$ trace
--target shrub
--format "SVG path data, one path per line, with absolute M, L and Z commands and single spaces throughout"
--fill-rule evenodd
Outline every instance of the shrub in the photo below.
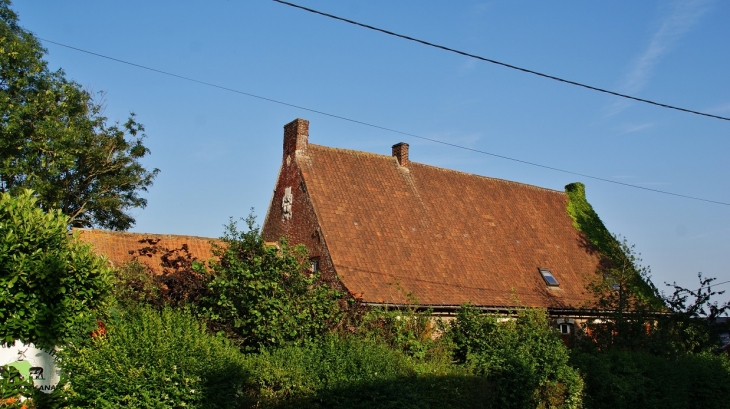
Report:
M 514 319 L 510 319 L 499 322 L 498 316 L 490 314 L 482 314 L 474 308 L 467 305 L 462 308 L 453 322 L 447 334 L 454 344 L 454 357 L 471 368 L 476 375 L 486 376 L 494 388 L 494 407 L 506 408 L 545 407 L 577 408 L 581 406 L 582 380 L 576 371 L 568 365 L 569 356 L 567 348 L 548 324 L 545 311 L 533 309 L 519 311 Z
M 31 407 L 35 407 L 33 403 L 33 397 L 40 393 L 34 388 L 33 381 L 29 379 L 24 379 L 17 368 L 5 365 L 0 367 L 0 408 L 5 409 L 20 409 L 24 404 L 26 408 Z
M 82 244 L 69 234 L 68 227 L 69 218 L 58 211 L 45 211 L 39 207 L 32 191 L 27 191 L 16 197 L 4 193 L 0 195 L 0 342 L 7 343 L 17 340 L 42 346 L 52 346 L 79 333 L 87 334 L 95 328 L 97 311 L 103 304 L 110 290 L 110 271 L 104 260 L 93 253 L 89 245 Z
M 588 354 L 577 350 L 572 353 L 572 362 L 584 376 L 586 387 L 585 405 L 587 409 L 657 408 L 668 409 L 701 408 L 705 409 L 726 408 L 730 394 L 730 362 L 726 356 L 718 356 L 706 353 L 679 356 L 673 359 L 668 359 L 643 352 L 614 350 L 593 354 Z
M 208 286 L 211 276 L 205 268 L 204 263 L 197 260 L 190 252 L 187 244 L 183 244 L 180 248 L 168 248 L 159 244 L 160 239 L 144 239 L 139 242 L 144 244 L 141 248 L 131 252 L 135 259 L 114 270 L 116 281 L 113 296 L 122 307 L 144 305 L 160 308 L 167 306 L 179 308 L 190 308 L 195 309 L 199 307 L 201 298 L 208 294 Z M 136 257 L 150 257 L 158 254 L 160 259 L 161 274 L 156 274 L 146 265 L 138 261 Z
M 301 246 L 292 247 L 282 240 L 279 248 L 266 246 L 252 215 L 247 220 L 248 231 L 240 232 L 235 222 L 229 224 L 222 240 L 223 246 L 214 246 L 215 253 L 219 260 L 211 263 L 213 279 L 209 284 L 209 295 L 203 299 L 203 314 L 214 325 L 236 339 L 245 351 L 258 351 L 265 348 L 304 343 L 315 341 L 328 332 L 343 317 L 338 302 L 342 295 L 320 280 L 318 274 L 308 272 L 309 263 L 305 249 Z
M 74 407 L 111 407 L 150 408 L 175 407 L 208 408 L 229 408 L 238 407 L 237 395 L 246 378 L 245 359 L 235 346 L 230 345 L 224 338 L 209 335 L 202 324 L 187 313 L 166 309 L 159 311 L 148 308 L 142 308 L 130 311 L 123 311 L 107 323 L 107 333 L 90 341 L 70 344 L 61 353 L 61 366 L 69 381 L 64 392 L 69 404 Z
M 476 408 L 485 407 L 490 389 L 484 378 L 472 376 L 463 368 L 439 366 L 415 361 L 401 352 L 393 349 L 382 341 L 351 336 L 328 336 L 323 342 L 302 347 L 293 346 L 262 353 L 251 358 L 252 381 L 249 388 L 250 405 L 258 407 L 327 408 Z
M 162 296 L 154 275 L 147 266 L 137 261 L 133 260 L 113 270 L 115 280 L 112 294 L 115 301 L 123 308 L 129 308 L 146 305 L 158 307 L 163 306 Z
M 415 308 L 400 310 L 389 310 L 377 308 L 370 308 L 365 311 L 359 319 L 358 327 L 354 331 L 360 336 L 375 339 L 386 343 L 389 347 L 403 352 L 410 356 L 421 359 L 427 358 L 431 350 L 437 346 L 433 338 L 434 332 L 434 323 L 431 316 L 431 311 L 418 312 Z

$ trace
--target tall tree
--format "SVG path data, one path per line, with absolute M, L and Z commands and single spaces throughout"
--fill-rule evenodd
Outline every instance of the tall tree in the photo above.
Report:
M 136 121 L 133 113 L 124 124 L 115 123 L 110 125 L 103 113 L 103 104 L 98 102 L 76 82 L 68 80 L 62 70 L 50 71 L 43 58 L 46 51 L 32 33 L 19 26 L 17 14 L 11 9 L 9 0 L 0 0 L 0 192 L 20 193 L 23 189 L 34 189 L 40 206 L 45 209 L 57 208 L 69 217 L 70 224 L 76 227 L 90 227 L 95 226 L 117 230 L 126 230 L 136 222 L 129 211 L 134 208 L 146 206 L 147 201 L 139 195 L 151 185 L 159 169 L 148 171 L 140 162 L 151 151 L 143 145 L 144 127 Z

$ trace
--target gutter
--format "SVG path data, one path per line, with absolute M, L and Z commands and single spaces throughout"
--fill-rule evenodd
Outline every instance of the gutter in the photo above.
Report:
M 379 303 L 365 302 L 361 304 L 371 307 L 400 310 L 407 309 L 413 309 L 420 312 L 431 310 L 433 316 L 455 316 L 462 307 L 462 305 L 423 305 L 388 303 Z M 574 309 L 554 308 L 547 308 L 548 315 L 552 317 L 588 318 L 605 317 L 615 313 L 615 311 L 607 310 Z M 532 307 L 522 307 L 518 306 L 512 307 L 507 307 L 471 306 L 484 313 L 494 313 L 504 315 L 515 315 L 517 311 L 525 310 Z M 650 312 L 646 315 L 653 316 L 666 315 L 669 313 L 663 312 Z M 626 312 L 627 316 L 632 313 Z

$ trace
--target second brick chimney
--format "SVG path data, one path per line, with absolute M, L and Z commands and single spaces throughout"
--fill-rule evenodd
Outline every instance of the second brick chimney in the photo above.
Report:
M 392 156 L 396 157 L 400 166 L 407 167 L 409 162 L 409 144 L 401 142 L 392 146 Z
M 308 141 L 308 135 L 309 121 L 298 118 L 284 126 L 283 160 L 290 156 L 290 160 L 294 158 L 298 152 L 306 152 Z

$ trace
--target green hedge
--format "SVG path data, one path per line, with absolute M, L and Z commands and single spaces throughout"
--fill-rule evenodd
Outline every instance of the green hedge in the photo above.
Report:
M 488 406 L 490 387 L 485 378 L 471 375 L 463 368 L 415 359 L 379 340 L 375 340 L 352 336 L 332 336 L 319 344 L 305 347 L 289 347 L 253 356 L 250 366 L 252 372 L 249 393 L 249 405 L 260 407 L 300 408 L 482 408 Z
M 640 352 L 614 350 L 590 354 L 573 351 L 572 362 L 584 376 L 586 385 L 585 408 L 590 409 L 617 409 L 642 408 L 647 409 L 726 408 L 730 407 L 730 361 L 727 357 L 710 354 L 689 354 L 672 359 L 668 359 Z
M 70 407 L 96 407 L 113 408 L 122 406 L 132 408 L 231 408 L 240 407 L 240 401 L 237 397 L 246 379 L 245 357 L 225 339 L 208 334 L 203 326 L 193 317 L 185 313 L 166 309 L 160 312 L 144 308 L 122 313 L 107 323 L 107 333 L 81 345 L 71 344 L 61 352 L 61 365 L 69 381 L 62 391 Z

